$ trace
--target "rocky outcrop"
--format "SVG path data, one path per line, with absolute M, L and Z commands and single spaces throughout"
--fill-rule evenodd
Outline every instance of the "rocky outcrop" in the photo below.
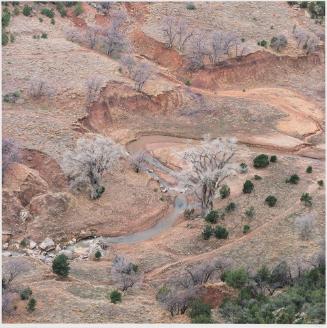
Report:
M 41 244 L 39 246 L 41 250 L 45 251 L 49 251 L 55 249 L 55 244 L 53 240 L 49 238 L 45 238 Z
M 71 201 L 71 197 L 68 193 L 64 192 L 60 192 L 56 193 L 49 193 L 38 196 L 33 199 L 30 204 L 29 208 L 30 212 L 34 217 L 39 216 L 51 216 L 56 217 L 61 215 L 68 210 L 70 201 Z
M 28 205 L 33 197 L 46 193 L 48 189 L 48 185 L 46 181 L 40 177 L 39 173 L 35 170 L 31 169 L 26 166 L 22 164 L 17 163 L 13 163 L 8 166 L 5 173 L 3 188 L 14 194 L 20 201 L 23 206 Z

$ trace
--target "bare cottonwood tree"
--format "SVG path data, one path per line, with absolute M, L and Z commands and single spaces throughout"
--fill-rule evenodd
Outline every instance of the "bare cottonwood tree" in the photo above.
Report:
M 82 41 L 82 34 L 78 29 L 74 28 L 66 27 L 64 30 L 64 34 L 66 39 L 72 42 L 81 43 Z
M 93 76 L 89 78 L 86 83 L 86 105 L 88 106 L 97 100 L 99 96 L 101 89 L 103 85 L 103 80 L 101 77 L 95 76 Z
M 200 69 L 204 67 L 204 59 L 208 52 L 206 47 L 205 40 L 206 39 L 204 33 L 200 32 L 199 32 L 193 36 L 189 46 L 188 55 L 187 53 L 188 61 L 188 69 L 192 71 L 194 71 Z
M 239 38 L 235 33 L 231 32 L 227 32 L 224 37 L 224 49 L 226 53 L 226 54 L 231 55 L 231 51 L 233 48 L 234 46 L 236 57 L 238 52 L 238 47 L 240 43 L 240 39 Z
M 2 141 L 2 175 L 10 163 L 17 162 L 20 160 L 20 150 L 18 145 L 13 139 L 7 138 L 4 137 Z
M 126 19 L 126 15 L 122 12 L 113 13 L 111 26 L 103 32 L 102 41 L 107 55 L 111 56 L 115 54 L 119 54 L 123 51 L 128 48 L 128 42 L 122 29 L 123 24 Z
M 193 30 L 190 30 L 188 25 L 184 19 L 180 19 L 177 21 L 176 28 L 176 43 L 179 50 L 182 51 L 184 50 L 186 42 L 191 39 L 191 38 L 193 35 Z
M 145 170 L 146 167 L 145 152 L 138 152 L 138 153 L 131 155 L 130 160 L 131 166 L 133 170 L 137 173 L 138 173 Z
M 96 26 L 88 26 L 85 33 L 85 41 L 89 48 L 94 49 L 97 43 L 99 34 L 100 34 L 100 29 Z
M 297 41 L 297 47 L 303 49 L 307 55 L 308 54 L 313 52 L 316 50 L 319 43 L 319 40 L 317 36 L 305 30 L 300 28 L 295 25 L 293 28 L 293 33 L 294 37 Z
M 20 259 L 18 257 L 7 262 L 4 262 L 2 268 L 2 288 L 5 290 L 13 290 L 15 289 L 13 285 L 14 280 L 20 275 L 22 274 L 28 269 L 27 264 Z
M 222 58 L 225 53 L 225 50 L 224 46 L 225 44 L 224 35 L 222 31 L 215 31 L 211 36 L 211 38 L 209 44 L 209 58 L 210 62 L 214 65 L 218 65 Z
M 198 199 L 201 205 L 202 214 L 205 215 L 213 208 L 213 201 L 219 188 L 224 180 L 232 174 L 236 172 L 236 166 L 230 163 L 235 153 L 236 147 L 236 140 L 232 138 L 227 139 L 219 138 L 210 140 L 207 136 L 198 147 L 195 147 L 184 153 L 184 160 L 189 164 L 189 169 L 184 171 L 181 176 L 183 182 L 186 189 L 192 192 Z
M 130 77 L 134 80 L 135 84 L 135 89 L 138 91 L 142 91 L 143 88 L 145 83 L 150 79 L 153 73 L 152 71 L 152 67 L 147 63 L 146 62 L 142 62 L 135 65 L 131 75 Z
M 110 139 L 99 135 L 97 135 L 93 138 L 82 138 L 77 141 L 77 144 L 75 149 L 71 151 L 67 151 L 63 156 L 62 167 L 69 180 L 71 188 L 75 191 L 89 190 L 91 199 L 99 198 L 104 191 L 104 187 L 101 184 L 101 179 L 104 173 L 112 169 L 122 154 L 121 147 Z
M 134 59 L 130 54 L 126 54 L 121 57 L 120 61 L 123 67 L 126 68 L 129 75 L 130 76 L 132 76 L 133 73 L 136 65 L 136 61 Z
M 139 271 L 138 266 L 128 261 L 125 257 L 120 255 L 116 255 L 112 263 L 111 272 L 112 279 L 118 284 L 122 291 L 124 291 L 142 281 L 142 275 Z
M 44 96 L 51 96 L 53 92 L 52 91 L 49 85 L 44 79 L 38 78 L 34 78 L 30 80 L 29 89 L 29 93 L 32 97 L 36 98 L 40 98 Z
M 300 235 L 303 240 L 307 240 L 309 239 L 314 227 L 315 215 L 312 213 L 306 213 L 299 217 L 295 220 L 296 226 Z
M 286 47 L 288 42 L 287 43 L 287 38 L 283 35 L 279 35 L 277 36 L 272 38 L 270 44 L 271 48 L 272 48 L 278 52 L 280 52 L 280 50 Z
M 177 23 L 175 18 L 171 16 L 165 16 L 162 23 L 163 25 L 162 29 L 164 38 L 165 38 L 166 47 L 168 48 L 172 48 L 174 44 L 175 40 L 177 36 L 177 32 L 176 25 Z

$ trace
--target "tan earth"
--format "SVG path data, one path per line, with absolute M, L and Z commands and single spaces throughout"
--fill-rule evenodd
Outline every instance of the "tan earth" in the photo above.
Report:
M 316 181 L 325 180 L 325 83 L 324 76 L 325 58 L 323 37 L 324 25 L 316 24 L 303 9 L 288 6 L 286 2 L 196 2 L 196 10 L 187 10 L 185 3 L 158 2 L 154 3 L 114 3 L 107 14 L 87 3 L 83 3 L 84 12 L 76 18 L 71 7 L 67 10 L 67 17 L 61 17 L 53 4 L 34 3 L 31 18 L 20 14 L 12 17 L 8 29 L 15 37 L 15 41 L 2 47 L 3 95 L 20 90 L 20 97 L 16 103 L 3 102 L 3 137 L 14 139 L 19 143 L 22 155 L 19 162 L 10 164 L 3 174 L 3 222 L 2 226 L 3 268 L 16 261 L 24 263 L 24 272 L 15 279 L 14 303 L 17 307 L 13 314 L 2 317 L 5 323 L 191 323 L 187 314 L 172 316 L 156 299 L 157 292 L 166 281 L 183 273 L 186 266 L 212 260 L 221 256 L 231 259 L 233 265 L 253 271 L 262 265 L 273 266 L 284 260 L 295 270 L 298 263 L 308 263 L 319 252 L 325 229 L 325 188 L 318 185 Z M 226 214 L 222 223 L 229 231 L 228 240 L 204 240 L 201 235 L 206 222 L 199 216 L 189 220 L 183 216 L 184 206 L 195 201 L 193 196 L 183 196 L 175 174 L 186 167 L 180 153 L 198 144 L 205 133 L 215 137 L 236 137 L 238 141 L 234 162 L 248 164 L 248 172 L 230 177 L 226 180 L 232 191 L 227 199 L 215 198 L 214 209 L 224 209 L 231 201 L 237 205 L 235 211 Z M 135 173 L 127 159 L 121 160 L 116 170 L 106 173 L 103 178 L 105 191 L 101 198 L 92 201 L 86 194 L 72 192 L 61 167 L 64 152 L 74 147 L 77 140 L 88 133 L 97 133 L 111 138 L 131 154 L 144 151 L 152 158 L 147 172 Z M 162 18 L 168 14 L 183 18 L 193 27 L 207 30 L 238 31 L 249 51 L 241 59 L 225 58 L 222 65 L 215 67 L 209 65 L 196 72 L 187 72 L 185 55 L 177 49 L 166 49 L 162 32 Z M 112 58 L 103 53 L 99 47 L 92 49 L 67 39 L 64 32 L 73 28 L 81 32 L 91 25 L 110 26 L 114 10 L 122 10 L 127 16 L 123 31 L 131 43 L 133 56 L 152 65 L 154 73 L 141 92 L 135 90 L 134 83 L 124 70 L 118 58 Z M 142 283 L 123 292 L 121 303 L 113 304 L 108 296 L 117 286 L 111 274 L 112 260 L 121 253 L 137 265 L 143 276 Z M 219 314 L 219 307 L 225 298 L 235 295 L 236 291 L 219 280 L 212 280 L 201 287 L 199 294 L 202 300 L 211 305 L 214 319 L 219 323 L 224 323 Z M 310 31 L 321 39 L 315 53 L 307 55 L 297 47 L 292 32 L 294 23 Z M 70 275 L 65 279 L 59 279 L 51 270 L 51 260 L 63 248 L 72 254 Z M 310 240 L 302 240 L 295 224 L 296 218 L 307 211 L 315 214 L 314 228 Z M 35 99 L 29 95 L 30 78 L 43 78 L 51 88 L 51 96 Z M 98 262 L 89 259 L 89 237 L 106 237 L 109 244 Z M 98 99 L 86 108 L 86 80 L 93 76 L 101 77 L 103 81 Z M 287 47 L 280 53 L 258 46 L 257 42 L 284 33 L 289 41 Z M 26 311 L 26 301 L 20 300 L 16 292 L 30 286 L 37 303 L 35 312 Z M 264 169 L 255 169 L 252 164 L 254 157 L 262 153 L 277 155 L 278 160 Z M 54 241 L 56 249 L 47 252 L 40 249 L 40 243 L 47 237 Z M 55 24 L 39 12 L 44 6 L 55 9 Z M 248 195 L 242 192 L 243 184 L 248 178 L 255 184 L 255 192 Z M 313 200 L 312 208 L 305 207 L 300 199 L 303 192 L 309 192 Z M 285 179 L 296 172 L 301 179 L 297 185 L 285 184 Z M 276 207 L 269 208 L 264 201 L 269 194 L 278 198 Z M 255 216 L 249 219 L 244 212 L 253 205 Z M 244 224 L 250 225 L 250 233 L 243 234 Z M 32 37 L 47 32 L 47 39 Z M 313 173 L 306 173 L 307 166 L 312 166 Z M 255 180 L 254 175 L 262 176 L 262 180 Z M 32 241 L 36 243 L 35 249 L 30 247 Z

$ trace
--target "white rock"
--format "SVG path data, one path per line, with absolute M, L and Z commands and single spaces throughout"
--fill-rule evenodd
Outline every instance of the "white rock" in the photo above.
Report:
M 30 249 L 34 249 L 37 245 L 36 242 L 35 242 L 32 240 L 30 240 L 29 243 L 29 247 Z
M 56 246 L 55 251 L 58 252 L 62 249 L 61 248 L 59 244 L 57 245 Z
M 42 250 L 47 251 L 55 249 L 55 244 L 53 240 L 49 238 L 46 238 L 39 246 Z
M 1 255 L 8 257 L 12 256 L 11 252 L 6 251 L 1 253 L 3 254 Z
M 72 259 L 73 257 L 73 252 L 69 250 L 62 250 L 58 253 L 61 254 L 65 254 L 63 255 L 67 256 L 68 259 Z
M 8 249 L 9 245 L 8 243 L 4 243 L 2 248 L 5 250 Z

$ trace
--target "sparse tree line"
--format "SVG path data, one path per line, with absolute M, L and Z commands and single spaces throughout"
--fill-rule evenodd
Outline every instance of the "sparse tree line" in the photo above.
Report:
M 324 288 L 325 264 L 324 251 L 323 251 L 306 263 L 298 264 L 293 270 L 284 260 L 271 269 L 266 266 L 260 268 L 255 272 L 242 268 L 238 268 L 225 258 L 214 259 L 209 262 L 205 262 L 185 268 L 183 273 L 167 280 L 159 289 L 156 297 L 158 302 L 173 316 L 186 313 L 191 317 L 193 323 L 213 323 L 210 305 L 204 303 L 199 294 L 199 288 L 209 282 L 222 281 L 238 291 L 237 296 L 227 297 L 218 310 L 229 323 L 292 323 L 297 317 L 294 312 L 290 317 L 279 317 L 276 313 L 276 309 L 291 306 L 293 302 L 299 302 L 298 310 L 307 311 L 306 307 L 301 308 L 305 302 L 302 295 L 318 288 Z M 258 317 L 253 314 L 261 308 L 253 308 L 251 312 L 245 312 L 242 307 L 250 306 L 251 302 L 255 304 L 262 302 L 268 304 L 278 290 L 285 290 L 276 297 L 286 298 L 282 304 L 280 302 L 269 308 L 267 313 L 263 312 Z M 324 309 L 323 304 L 318 303 L 325 298 L 321 295 L 320 300 L 313 298 L 306 298 L 312 306 Z M 324 317 L 319 311 L 311 312 L 311 320 L 318 319 L 322 321 Z M 292 294 L 292 287 L 297 294 L 295 299 L 288 299 L 288 293 Z

